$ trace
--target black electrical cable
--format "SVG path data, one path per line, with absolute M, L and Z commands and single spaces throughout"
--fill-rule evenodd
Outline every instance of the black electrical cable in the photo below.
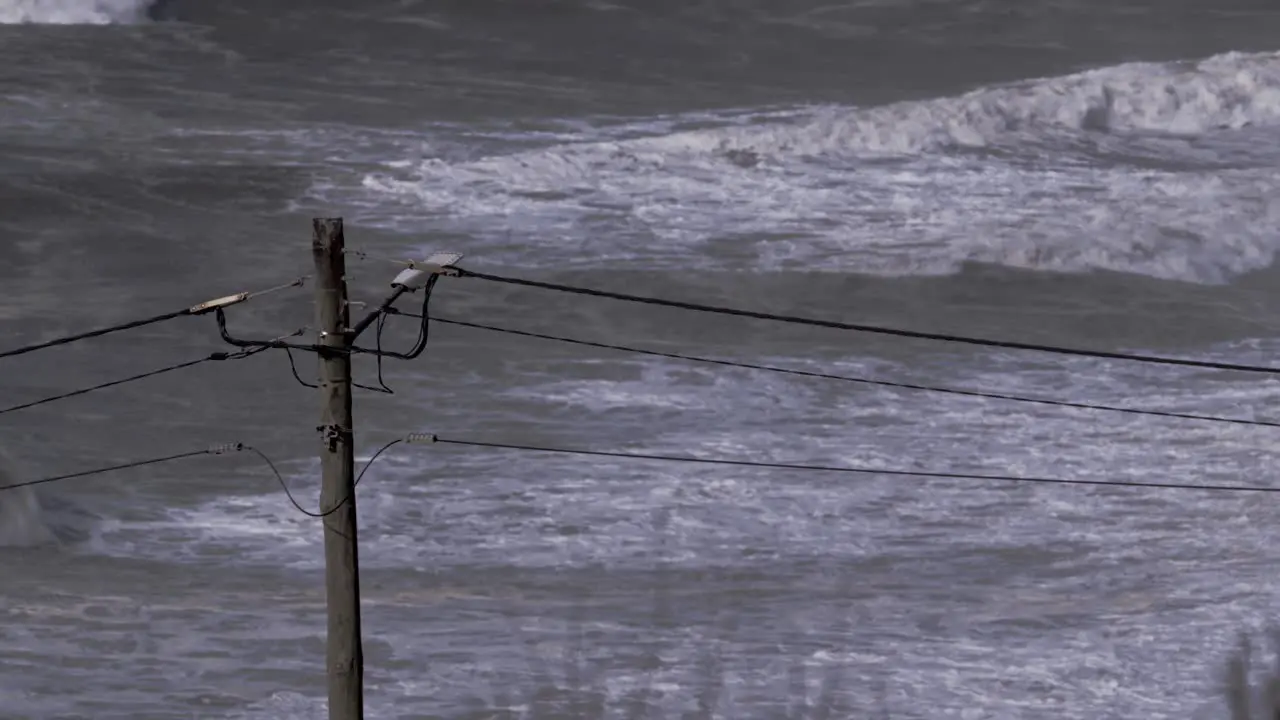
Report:
M 467 277 L 502 283 L 693 311 L 883 335 L 1009 349 L 1187 367 L 1280 375 L 1280 368 L 1127 353 L 1081 349 L 1013 341 L 996 340 L 948 334 L 917 331 L 770 313 L 621 293 L 577 286 L 509 277 L 454 268 L 459 277 Z
M 258 291 L 241 293 L 236 295 L 218 299 L 187 308 L 59 338 L 6 351 L 0 353 L 0 359 L 11 357 L 92 338 L 159 323 L 182 317 L 203 315 L 215 309 L 219 314 L 225 306 L 242 302 L 264 295 L 303 285 L 310 276 L 305 275 L 293 281 Z
M 264 454 L 251 446 L 244 446 L 245 450 L 257 454 L 271 469 L 290 503 L 301 513 L 312 518 L 324 518 L 335 513 L 347 504 L 351 496 L 345 496 L 333 507 L 318 512 L 309 510 L 302 506 L 296 499 L 275 464 Z M 364 476 L 382 454 L 396 445 L 404 442 L 404 438 L 398 438 L 383 445 L 369 460 L 354 481 L 353 488 L 358 487 Z
M 0 415 L 41 405 L 137 381 L 209 362 L 246 358 L 262 351 L 258 349 L 231 353 L 221 352 L 215 352 L 205 357 L 165 367 L 155 370 L 120 379 L 9 407 L 0 410 Z
M 1280 427 L 1280 422 L 1163 411 L 1037 398 L 1007 394 L 923 385 L 850 376 L 709 358 L 684 354 L 652 350 L 520 330 L 491 325 L 433 317 L 433 322 L 601 349 L 607 349 L 672 359 L 816 378 L 903 389 L 925 391 L 962 396 L 1099 411 L 1265 427 Z M 412 317 L 417 315 L 397 310 L 391 312 Z
M 959 479 L 1044 484 L 1082 485 L 1142 488 L 1272 493 L 1280 492 L 1280 487 L 1237 485 L 1191 484 L 1108 480 L 1095 480 L 947 472 L 913 471 L 858 467 L 848 467 L 793 463 L 765 462 L 685 456 L 576 449 L 508 443 L 473 441 L 444 438 L 432 435 L 428 437 L 430 442 L 482 448 L 526 451 L 639 460 L 648 460 L 697 464 L 806 471 L 945 479 Z
M 16 356 L 40 350 L 76 342 L 82 340 L 107 335 L 126 330 L 142 327 L 196 314 L 190 307 L 181 310 L 110 326 L 59 338 L 6 351 L 0 353 L 0 359 Z
M 412 316 L 420 319 L 418 330 L 418 337 L 410 350 L 403 353 L 383 350 L 379 339 L 377 349 L 353 348 L 353 351 L 365 354 L 374 354 L 380 357 L 388 357 L 404 360 L 412 360 L 418 358 L 428 345 L 429 337 L 429 305 L 433 291 L 439 279 L 439 275 L 432 275 L 424 287 L 420 313 Z M 384 314 L 395 314 L 399 312 L 389 305 L 384 307 L 378 320 L 381 333 Z
M 235 452 L 251 452 L 260 458 L 270 469 L 292 505 L 301 513 L 314 518 L 323 518 L 336 512 L 346 504 L 350 496 L 345 497 L 330 509 L 320 512 L 311 511 L 302 506 L 295 498 L 275 463 L 264 453 L 253 446 L 240 443 L 230 443 L 205 449 L 175 454 L 120 464 L 7 485 L 0 486 L 0 492 L 30 487 L 122 470 L 147 466 L 204 455 L 220 455 Z M 404 438 L 397 438 L 384 445 L 371 457 L 355 480 L 354 485 L 358 486 L 364 476 L 382 454 L 396 445 L 404 442 Z
M 135 468 L 203 455 L 211 455 L 222 454 L 243 449 L 238 443 L 213 448 L 176 454 L 89 470 L 7 485 L 0 487 L 0 491 L 12 490 L 90 476 L 121 470 Z

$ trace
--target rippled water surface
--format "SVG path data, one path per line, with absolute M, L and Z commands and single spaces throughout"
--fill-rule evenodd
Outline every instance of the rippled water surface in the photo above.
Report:
M 0 0 L 0 208 L 3 350 L 290 281 L 310 270 L 311 217 L 345 218 L 352 294 L 370 304 L 383 298 L 400 258 L 452 249 L 473 270 L 837 321 L 1268 366 L 1280 346 L 1275 251 L 1280 245 L 1280 9 L 1263 2 L 941 1 L 395 2 Z M 924 478 L 654 462 L 449 445 L 400 445 L 380 457 L 359 488 L 368 717 L 628 717 L 645 705 L 664 717 L 775 717 L 807 698 L 843 717 L 1221 717 L 1220 674 L 1237 634 L 1275 618 L 1274 511 L 1265 494 Z M 324 560 L 319 523 L 297 512 L 255 454 L 194 457 L 0 494 L 0 693 L 6 718 L 310 718 L 324 715 Z M 412 431 L 465 440 L 923 472 L 1271 487 L 1274 427 L 1089 411 L 691 362 L 433 323 L 424 356 L 383 367 L 391 393 L 356 394 L 358 457 Z M 1276 375 L 1158 366 L 859 334 L 444 278 L 430 310 L 446 319 L 867 380 L 1280 423 Z M 18 482 L 242 441 L 270 456 L 301 503 L 317 503 L 319 395 L 295 382 L 286 357 L 267 353 L 194 367 L 1 415 L 7 471 Z M 196 316 L 0 360 L 4 408 L 224 351 L 212 318 Z M 313 323 L 310 290 L 289 289 L 229 310 L 233 333 L 273 338 Z M 409 348 L 416 325 L 390 318 L 386 346 Z M 376 383 L 375 364 L 357 359 L 360 383 Z M 297 356 L 300 377 L 314 380 L 314 358 Z

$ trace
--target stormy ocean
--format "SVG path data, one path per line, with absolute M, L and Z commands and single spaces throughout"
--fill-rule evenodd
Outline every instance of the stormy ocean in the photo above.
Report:
M 353 296 L 376 304 L 398 269 L 384 259 L 461 251 L 466 269 L 695 302 L 932 332 L 1280 367 L 1280 5 L 1273 0 L 186 0 L 0 0 L 0 351 L 285 283 L 310 271 L 311 217 L 344 217 Z M 680 464 L 460 446 L 401 445 L 381 456 L 360 484 L 359 504 L 369 718 L 611 717 L 850 718 L 1224 718 L 1221 672 L 1238 636 L 1280 620 L 1277 520 L 1269 494 L 1003 482 Z M 294 510 L 268 467 L 250 452 L 185 459 L 0 493 L 0 718 L 314 719 L 325 714 L 323 549 L 320 523 Z M 424 355 L 382 367 L 392 394 L 358 391 L 355 412 L 359 460 L 406 432 L 554 447 L 917 471 L 1278 488 L 1275 427 L 1083 410 L 710 365 L 433 323 Z M 809 372 L 1073 402 L 1280 422 L 1276 374 L 1184 368 L 881 336 L 716 315 L 448 277 L 435 289 L 430 311 L 447 319 Z M 0 360 L 0 452 L 15 483 L 243 441 L 270 457 L 304 506 L 317 504 L 320 394 L 299 385 L 282 353 L 211 363 L 15 411 L 11 407 L 227 350 L 211 317 L 187 317 Z M 227 312 L 236 334 L 273 338 L 314 324 L 310 287 L 266 294 Z M 391 317 L 382 341 L 398 351 L 413 343 L 415 322 Z M 300 379 L 315 380 L 315 357 L 295 353 Z M 359 382 L 377 386 L 373 360 L 358 358 Z

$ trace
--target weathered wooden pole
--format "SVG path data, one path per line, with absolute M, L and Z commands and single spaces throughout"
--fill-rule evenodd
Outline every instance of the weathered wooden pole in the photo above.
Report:
M 322 434 L 321 464 L 323 475 L 320 507 L 326 515 L 323 519 L 327 608 L 327 666 L 329 720 L 363 720 L 363 665 L 357 536 L 357 514 L 354 481 L 354 438 L 352 414 L 352 378 L 342 218 L 313 220 L 312 250 L 316 282 L 316 325 L 320 333 L 320 387 L 323 398 L 320 430 Z

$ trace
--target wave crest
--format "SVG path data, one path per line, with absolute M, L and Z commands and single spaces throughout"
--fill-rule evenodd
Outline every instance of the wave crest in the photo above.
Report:
M 1247 54 L 1228 53 L 1194 63 L 1131 63 L 1060 77 L 979 89 L 957 97 L 899 103 L 868 109 L 840 107 L 821 109 L 799 126 L 759 127 L 724 132 L 716 141 L 732 149 L 806 155 L 844 151 L 882 153 L 920 153 L 953 146 L 986 147 L 1014 136 L 1059 131 L 1081 131 L 1195 135 L 1217 130 L 1280 124 L 1280 53 Z M 703 131 L 668 136 L 661 144 L 687 148 L 705 145 L 710 133 Z
M 1226 54 L 1196 62 L 1127 64 L 1065 76 L 983 88 L 963 95 L 864 108 L 843 106 L 727 114 L 663 124 L 650 120 L 620 128 L 588 127 L 538 147 L 478 157 L 396 160 L 362 177 L 369 210 L 360 220 L 416 234 L 424 221 L 444 230 L 507 237 L 513 229 L 548 253 L 572 253 L 587 242 L 599 256 L 632 263 L 638 257 L 687 265 L 690 257 L 732 257 L 753 267 L 815 266 L 888 275 L 951 274 L 971 261 L 1062 272 L 1109 270 L 1201 283 L 1220 283 L 1272 264 L 1279 246 L 1274 231 L 1280 212 L 1272 151 L 1280 124 L 1280 53 Z
M 146 20 L 148 9 L 152 4 L 152 0 L 0 0 L 0 24 L 102 25 L 132 23 Z

